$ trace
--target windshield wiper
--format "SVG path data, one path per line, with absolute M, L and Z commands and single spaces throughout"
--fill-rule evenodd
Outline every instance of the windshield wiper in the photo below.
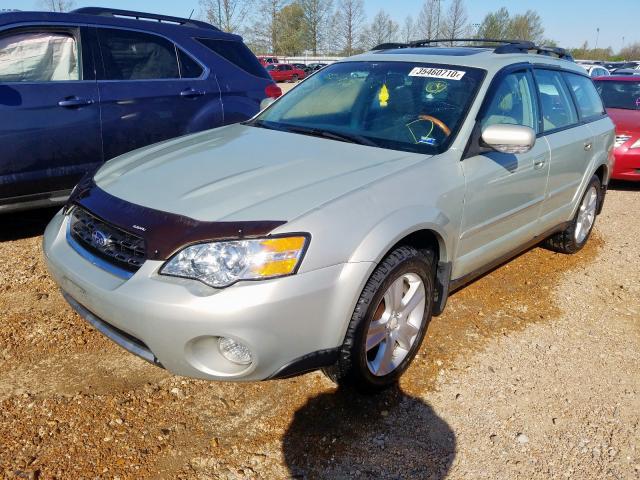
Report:
M 286 131 L 335 140 L 351 143 L 376 147 L 378 147 L 378 144 L 371 140 L 360 135 L 338 132 L 316 128 L 303 127 L 299 126 L 287 125 L 283 127 Z

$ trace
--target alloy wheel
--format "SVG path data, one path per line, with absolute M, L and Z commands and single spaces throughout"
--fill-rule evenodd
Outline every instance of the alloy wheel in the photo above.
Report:
M 387 290 L 375 311 L 366 335 L 366 353 L 368 370 L 375 376 L 383 376 L 388 374 L 398 367 L 410 352 L 417 338 L 423 323 L 426 298 L 426 291 L 422 279 L 416 273 L 406 273 L 394 281 Z

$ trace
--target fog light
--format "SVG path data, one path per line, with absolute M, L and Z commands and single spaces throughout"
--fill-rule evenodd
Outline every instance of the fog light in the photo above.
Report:
M 228 360 L 234 363 L 244 365 L 250 364 L 252 360 L 251 352 L 247 346 L 230 338 L 224 337 L 220 337 L 218 343 L 221 354 Z

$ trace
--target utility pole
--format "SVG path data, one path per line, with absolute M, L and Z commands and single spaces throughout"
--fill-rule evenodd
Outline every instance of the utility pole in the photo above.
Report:
M 441 37 L 440 28 L 440 20 L 441 10 L 440 1 L 442 0 L 436 0 L 437 6 L 437 17 L 436 32 L 435 37 L 437 38 Z
M 599 36 L 600 29 L 598 26 L 596 29 L 597 33 L 595 45 L 595 49 L 593 50 L 597 50 L 598 46 Z

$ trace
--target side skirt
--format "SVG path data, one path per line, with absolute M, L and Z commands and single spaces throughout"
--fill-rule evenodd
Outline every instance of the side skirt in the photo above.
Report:
M 449 293 L 452 293 L 475 280 L 479 277 L 491 271 L 504 264 L 515 257 L 537 245 L 547 238 L 554 234 L 566 229 L 571 222 L 565 222 L 557 226 L 533 238 L 533 239 L 510 252 L 500 257 L 486 265 L 457 279 L 452 279 L 449 284 Z

